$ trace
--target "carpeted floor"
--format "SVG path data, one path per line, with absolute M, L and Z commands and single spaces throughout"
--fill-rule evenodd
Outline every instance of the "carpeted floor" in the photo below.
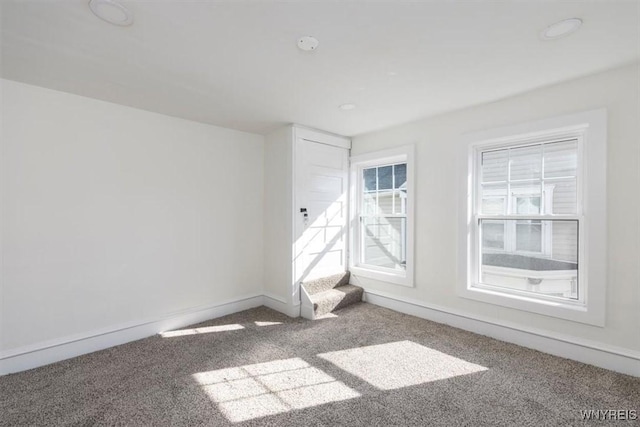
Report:
M 361 302 L 336 312 L 334 316 L 312 322 L 288 317 L 262 307 L 22 373 L 0 377 L 0 426 L 114 425 L 148 426 L 183 425 L 223 426 L 228 425 L 314 426 L 358 425 L 366 426 L 427 425 L 458 426 L 500 425 L 505 426 L 608 425 L 612 422 L 581 421 L 580 410 L 640 410 L 640 378 L 631 377 L 548 355 Z M 614 425 L 638 425 L 638 421 L 616 421 Z

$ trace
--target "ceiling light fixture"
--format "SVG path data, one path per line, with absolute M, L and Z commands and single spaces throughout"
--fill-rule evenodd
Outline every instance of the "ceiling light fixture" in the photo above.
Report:
M 542 31 L 541 35 L 542 39 L 547 40 L 554 40 L 565 37 L 573 33 L 579 29 L 583 22 L 580 18 L 570 18 L 558 22 L 551 25 Z
M 298 48 L 304 51 L 313 51 L 318 47 L 319 43 L 319 41 L 315 38 L 311 36 L 303 36 L 298 39 L 297 44 Z
M 356 105 L 352 103 L 346 103 L 339 106 L 340 111 L 341 110 L 346 111 L 352 110 L 356 108 Z
M 123 26 L 130 26 L 133 22 L 133 14 L 124 6 L 114 0 L 89 0 L 89 6 L 91 10 L 96 16 L 105 21 L 114 25 Z

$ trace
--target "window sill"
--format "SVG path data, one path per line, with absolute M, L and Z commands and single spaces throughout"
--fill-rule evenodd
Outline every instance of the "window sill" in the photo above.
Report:
M 525 311 L 600 327 L 604 327 L 605 324 L 604 313 L 598 313 L 589 310 L 586 304 L 578 302 L 557 300 L 548 300 L 531 296 L 512 294 L 495 290 L 477 287 L 466 287 L 458 291 L 459 296 L 465 298 L 514 309 Z
M 384 282 L 407 287 L 414 287 L 413 278 L 406 274 L 387 272 L 369 269 L 361 266 L 350 266 L 350 271 L 353 275 L 373 279 Z

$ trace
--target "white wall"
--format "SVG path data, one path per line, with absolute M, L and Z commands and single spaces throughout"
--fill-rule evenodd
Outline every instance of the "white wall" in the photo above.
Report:
M 263 255 L 263 136 L 229 130 L 9 81 L 2 80 L 2 237 L 2 323 L 1 350 L 9 350 L 143 320 L 262 293 Z
M 416 237 L 415 260 L 416 288 L 407 288 L 360 278 L 360 283 L 368 289 L 486 319 L 565 335 L 634 351 L 640 350 L 640 199 L 637 191 L 640 181 L 640 68 L 634 65 L 579 79 L 496 102 L 353 138 L 352 154 L 356 155 L 405 144 L 416 144 Z M 460 213 L 457 165 L 459 161 L 458 141 L 464 133 L 605 107 L 608 111 L 608 281 L 606 327 L 601 328 L 515 310 L 460 298 L 456 295 L 457 267 L 458 217 Z
M 292 261 L 293 251 L 292 247 L 293 237 L 292 227 L 293 215 L 293 161 L 292 157 L 293 149 L 293 129 L 290 125 L 274 131 L 265 138 L 264 153 L 264 184 L 265 206 L 264 229 L 265 254 L 264 269 L 264 285 L 265 295 L 287 305 L 287 309 L 295 304 L 292 298 L 291 285 L 293 280 Z

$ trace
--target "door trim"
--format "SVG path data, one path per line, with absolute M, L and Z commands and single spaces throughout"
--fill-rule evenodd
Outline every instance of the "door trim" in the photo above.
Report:
M 294 135 L 294 141 L 298 139 L 298 138 L 322 144 L 334 146 L 351 150 L 351 139 L 346 137 L 298 125 L 293 125 Z

